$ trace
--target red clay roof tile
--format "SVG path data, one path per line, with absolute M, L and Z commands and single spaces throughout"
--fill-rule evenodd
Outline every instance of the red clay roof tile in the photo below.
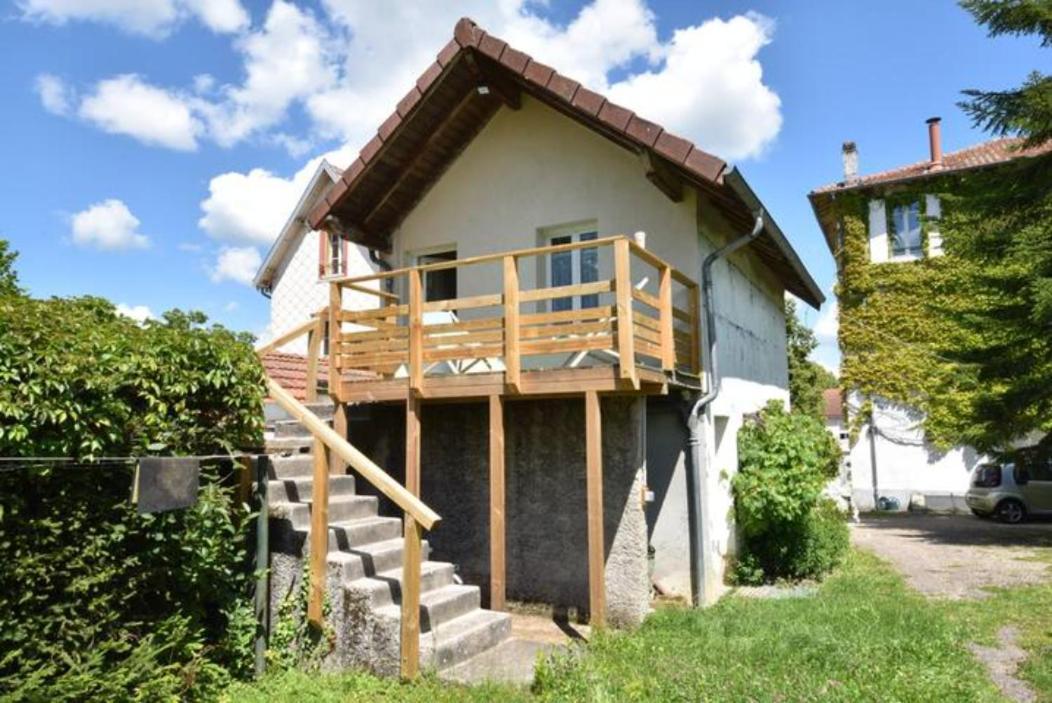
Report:
M 396 112 L 390 115 L 378 129 L 378 134 L 382 140 L 386 142 L 402 120 L 401 116 Z
M 599 119 L 610 126 L 619 131 L 624 132 L 630 119 L 632 118 L 633 114 L 630 110 L 607 101 L 600 110 L 598 114 Z
M 527 80 L 543 88 L 547 87 L 548 83 L 555 72 L 554 69 L 540 62 L 535 60 L 531 57 L 530 61 L 523 74 Z
M 414 85 L 398 103 L 396 107 L 398 114 L 405 118 L 409 112 L 419 101 L 422 95 L 419 89 Z
M 442 72 L 442 66 L 436 61 L 428 67 L 416 82 L 416 87 L 421 93 L 426 92 Z
M 652 147 L 663 130 L 659 125 L 639 117 L 638 115 L 633 115 L 626 128 L 626 134 L 644 145 L 648 147 Z
M 437 55 L 437 61 L 443 68 L 451 63 L 459 51 L 460 47 L 456 40 L 450 40 Z
M 676 136 L 668 132 L 662 132 L 656 141 L 654 147 L 655 151 L 672 161 L 681 164 L 685 161 L 693 146 L 688 140 Z
M 556 72 L 554 72 L 548 83 L 547 89 L 567 102 L 571 102 L 580 85 L 579 83 Z
M 367 164 L 371 161 L 379 151 L 384 141 L 377 134 L 363 147 L 360 153 L 360 159 Z
M 522 75 L 531 58 L 526 54 L 511 47 L 506 45 L 506 47 L 500 58 L 501 63 L 517 74 Z
M 606 101 L 602 95 L 581 86 L 576 92 L 573 99 L 572 104 L 592 116 L 596 116 Z
M 495 60 L 500 60 L 501 55 L 507 47 L 507 43 L 500 39 L 491 35 L 484 33 L 478 45 L 479 50 L 484 54 Z

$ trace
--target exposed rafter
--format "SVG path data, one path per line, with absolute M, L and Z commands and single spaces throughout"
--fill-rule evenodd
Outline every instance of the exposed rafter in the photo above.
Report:
M 386 253 L 390 253 L 391 249 L 390 241 L 385 237 L 367 230 L 360 226 L 346 222 L 335 215 L 328 215 L 323 222 L 321 229 L 338 234 L 342 238 L 366 247 Z
M 643 165 L 646 178 L 672 201 L 678 203 L 683 200 L 683 185 L 681 180 L 672 169 L 648 149 L 644 149 L 638 152 Z
M 492 94 L 503 102 L 509 109 L 518 110 L 521 106 L 521 88 L 513 81 L 507 79 L 492 71 L 488 70 L 480 64 L 472 52 L 466 52 L 465 62 L 472 74 L 476 77 L 480 91 L 485 88 L 485 94 Z

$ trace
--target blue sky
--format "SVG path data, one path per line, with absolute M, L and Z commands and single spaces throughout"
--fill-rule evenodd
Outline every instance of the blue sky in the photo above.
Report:
M 15 0 L 0 10 L 0 149 L 5 167 L 0 178 L 0 232 L 20 253 L 18 267 L 23 282 L 34 296 L 93 294 L 158 313 L 172 307 L 195 308 L 234 328 L 261 333 L 267 325 L 267 302 L 243 279 L 280 225 L 311 158 L 331 152 L 338 165 L 360 146 L 451 33 L 456 16 L 469 13 L 498 35 L 527 42 L 524 49 L 737 163 L 825 290 L 833 285 L 835 270 L 806 199 L 809 189 L 839 179 L 841 141 L 856 140 L 863 173 L 924 159 L 927 152 L 925 117 L 941 115 L 947 151 L 984 140 L 954 105 L 965 87 L 998 88 L 1016 85 L 1034 68 L 1048 69 L 1049 55 L 1033 38 L 988 38 L 956 4 L 942 0 L 691 2 L 608 0 L 493 5 L 476 0 L 451 9 L 428 2 L 385 4 L 340 0 L 298 3 L 178 0 L 85 0 L 77 10 L 55 0 Z M 818 356 L 835 364 L 835 351 L 828 338 Z M 820 315 L 809 310 L 805 320 L 816 325 Z

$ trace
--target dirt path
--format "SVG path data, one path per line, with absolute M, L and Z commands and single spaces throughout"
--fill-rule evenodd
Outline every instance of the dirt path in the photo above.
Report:
M 1052 523 L 1030 523 L 1014 526 L 963 516 L 889 515 L 864 517 L 862 523 L 852 527 L 852 540 L 855 545 L 869 550 L 893 564 L 916 590 L 931 597 L 960 598 L 983 598 L 986 594 L 984 587 L 997 586 L 1009 587 L 1039 582 L 1052 577 L 1047 561 L 1038 560 L 1039 547 L 1052 547 Z

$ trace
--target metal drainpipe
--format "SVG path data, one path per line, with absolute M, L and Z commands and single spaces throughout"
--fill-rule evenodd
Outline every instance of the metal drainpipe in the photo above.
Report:
M 381 270 L 386 272 L 392 270 L 392 265 L 381 257 L 377 250 L 369 248 L 369 259 L 379 266 Z M 387 292 L 393 292 L 393 279 L 388 278 L 384 280 L 383 285 Z
M 750 232 L 736 238 L 706 257 L 702 265 L 702 301 L 705 319 L 708 348 L 702 360 L 705 374 L 708 379 L 708 390 L 695 400 L 685 416 L 688 433 L 686 452 L 687 467 L 688 518 L 692 602 L 695 607 L 709 604 L 712 594 L 707 592 L 705 576 L 713 567 L 705 560 L 709 550 L 704 549 L 709 536 L 701 500 L 701 493 L 705 484 L 702 454 L 702 430 L 701 417 L 708 406 L 719 395 L 720 381 L 718 373 L 716 324 L 713 303 L 712 268 L 715 262 L 754 241 L 763 232 L 763 208 L 757 210 L 755 224 Z

